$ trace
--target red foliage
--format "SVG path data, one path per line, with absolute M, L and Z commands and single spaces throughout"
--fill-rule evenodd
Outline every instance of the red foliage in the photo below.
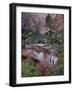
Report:
M 41 62 L 40 60 L 37 64 L 37 67 L 38 71 L 42 74 L 47 73 L 48 66 L 47 65 L 43 59 Z

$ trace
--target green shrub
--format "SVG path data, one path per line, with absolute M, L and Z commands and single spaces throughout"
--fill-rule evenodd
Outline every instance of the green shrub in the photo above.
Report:
M 22 71 L 22 77 L 26 77 L 37 76 L 39 75 L 36 69 L 36 66 L 34 61 L 30 59 L 28 59 L 23 62 L 22 63 L 22 69 L 21 67 Z

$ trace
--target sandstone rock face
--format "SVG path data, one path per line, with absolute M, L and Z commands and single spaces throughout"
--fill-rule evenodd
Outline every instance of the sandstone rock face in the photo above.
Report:
M 22 19 L 21 24 L 22 22 L 22 28 L 25 29 L 33 29 L 31 30 L 40 32 L 40 34 L 44 34 L 46 30 L 45 25 L 46 27 L 45 19 L 48 14 L 47 13 L 26 13 L 22 12 Z M 49 14 L 51 16 L 52 20 L 52 25 L 53 23 L 52 29 L 53 31 L 57 31 L 64 30 L 64 15 L 62 14 Z

